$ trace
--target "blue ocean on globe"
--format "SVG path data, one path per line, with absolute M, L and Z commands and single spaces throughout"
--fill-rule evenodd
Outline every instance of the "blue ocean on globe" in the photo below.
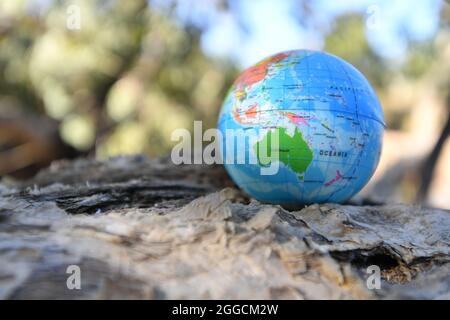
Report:
M 295 50 L 280 53 L 267 58 L 242 72 L 230 89 L 220 112 L 218 126 L 223 138 L 220 144 L 226 170 L 236 184 L 250 196 L 262 202 L 292 206 L 329 202 L 341 203 L 349 199 L 361 190 L 373 175 L 380 158 L 383 134 L 385 126 L 383 112 L 375 92 L 362 73 L 343 59 L 324 52 L 303 50 Z M 271 174 L 263 174 L 261 169 L 269 165 L 261 154 L 276 156 L 278 170 Z M 237 138 L 245 136 L 245 144 L 238 143 Z

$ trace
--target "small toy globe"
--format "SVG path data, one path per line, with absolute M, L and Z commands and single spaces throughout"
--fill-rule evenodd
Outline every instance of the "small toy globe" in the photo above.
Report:
M 249 195 L 263 202 L 291 206 L 329 202 L 344 202 L 360 191 L 374 173 L 380 158 L 383 133 L 385 128 L 383 113 L 377 96 L 365 77 L 353 66 L 340 58 L 324 52 L 297 50 L 280 53 L 267 58 L 244 71 L 233 84 L 223 104 L 218 121 L 218 128 L 223 137 L 220 146 L 225 167 L 234 182 Z

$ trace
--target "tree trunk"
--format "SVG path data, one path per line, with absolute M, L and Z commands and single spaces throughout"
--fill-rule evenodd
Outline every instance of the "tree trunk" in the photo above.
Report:
M 422 203 L 426 202 L 430 187 L 432 182 L 434 171 L 440 155 L 444 146 L 446 140 L 450 134 L 450 93 L 448 99 L 448 108 L 449 112 L 448 115 L 447 120 L 437 141 L 428 157 L 425 160 L 422 166 L 421 175 L 421 179 L 419 189 L 417 193 L 416 200 L 418 203 Z
M 405 205 L 358 206 L 330 204 L 312 205 L 296 211 L 289 211 L 278 206 L 262 204 L 246 197 L 235 189 L 221 166 L 173 166 L 167 158 L 152 160 L 138 156 L 116 158 L 105 161 L 83 160 L 56 163 L 25 184 L 2 183 L 0 187 L 0 298 L 89 299 L 133 298 L 142 299 L 187 299 L 210 298 L 215 299 L 268 298 L 312 299 L 450 298 L 450 215 L 449 211 Z M 376 275 L 377 267 L 381 270 L 381 282 L 378 290 Z M 81 288 L 77 287 L 75 275 L 79 275 Z

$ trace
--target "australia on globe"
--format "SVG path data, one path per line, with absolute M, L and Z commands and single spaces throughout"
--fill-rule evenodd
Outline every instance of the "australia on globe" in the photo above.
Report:
M 373 175 L 380 158 L 383 134 L 385 126 L 383 113 L 378 99 L 373 89 L 362 73 L 343 59 L 324 52 L 304 50 L 295 50 L 280 53 L 267 58 L 242 72 L 232 85 L 224 102 L 218 120 L 218 128 L 221 134 L 220 148 L 226 170 L 237 185 L 251 196 L 263 202 L 292 206 L 314 203 L 335 202 L 344 202 L 360 191 Z M 276 163 L 275 170 L 262 170 Z M 245 143 L 238 142 L 243 138 Z

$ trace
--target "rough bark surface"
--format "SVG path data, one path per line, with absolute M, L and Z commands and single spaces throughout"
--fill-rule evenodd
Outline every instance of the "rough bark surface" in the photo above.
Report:
M 296 211 L 290 211 L 274 205 L 265 205 L 247 198 L 233 187 L 222 168 L 213 166 L 173 166 L 168 159 L 149 160 L 143 157 L 121 157 L 102 162 L 90 160 L 56 163 L 25 184 L 0 183 L 0 298 L 97 299 L 129 298 L 146 299 L 238 299 L 243 298 L 266 299 L 360 299 L 427 298 L 450 299 L 450 211 L 405 205 L 360 206 L 330 204 L 312 205 Z M 69 276 L 66 272 L 69 265 L 78 265 L 81 271 L 81 290 L 68 290 L 66 283 Z M 378 265 L 381 269 L 381 290 L 370 290 L 367 285 L 367 266 Z

